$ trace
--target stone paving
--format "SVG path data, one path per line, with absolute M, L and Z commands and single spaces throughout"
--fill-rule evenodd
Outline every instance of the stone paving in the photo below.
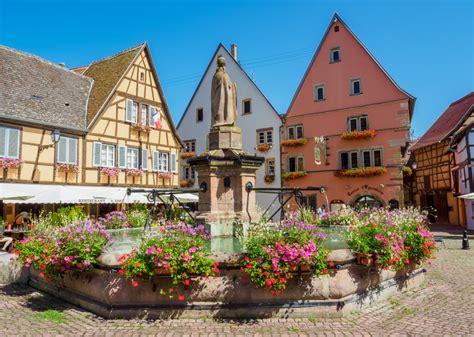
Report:
M 232 336 L 255 335 L 307 336 L 311 335 L 334 336 L 353 336 L 372 335 L 377 336 L 398 335 L 423 335 L 430 336 L 443 335 L 474 336 L 474 246 L 470 251 L 461 250 L 460 235 L 451 235 L 445 241 L 446 247 L 439 250 L 431 266 L 427 266 L 426 283 L 419 287 L 396 295 L 377 304 L 349 314 L 341 318 L 327 318 L 311 317 L 304 319 L 272 319 L 249 321 L 226 321 L 210 319 L 188 320 L 158 320 L 154 321 L 136 320 L 106 320 L 23 285 L 0 286 L 0 336 L 54 336 L 58 335 L 91 336 L 148 336 L 152 335 L 173 336 Z M 474 245 L 472 238 L 470 246 Z

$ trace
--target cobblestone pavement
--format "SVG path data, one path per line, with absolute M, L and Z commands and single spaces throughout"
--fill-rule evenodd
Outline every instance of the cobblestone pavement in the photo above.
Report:
M 26 286 L 0 286 L 0 336 L 16 335 L 45 336 L 63 335 L 86 336 L 145 336 L 154 335 L 177 336 L 202 336 L 278 335 L 295 336 L 320 335 L 332 336 L 389 335 L 447 335 L 474 336 L 474 247 L 469 251 L 459 249 L 461 245 L 460 235 L 455 235 L 445 240 L 446 247 L 439 250 L 437 259 L 428 267 L 427 280 L 422 286 L 402 293 L 357 312 L 353 312 L 342 318 L 272 319 L 249 321 L 219 321 L 211 319 L 193 320 L 158 320 L 154 321 L 134 320 L 105 320 Z M 55 311 L 47 312 L 48 308 Z

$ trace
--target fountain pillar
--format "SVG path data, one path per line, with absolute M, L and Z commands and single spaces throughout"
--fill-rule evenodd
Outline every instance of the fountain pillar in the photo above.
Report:
M 222 56 L 218 56 L 217 63 L 218 67 L 212 81 L 211 98 L 212 121 L 208 137 L 209 149 L 195 158 L 187 160 L 197 173 L 199 186 L 204 188 L 199 194 L 198 212 L 195 218 L 200 222 L 209 225 L 212 236 L 233 236 L 235 231 L 234 224 L 239 223 L 247 223 L 257 220 L 255 191 L 248 193 L 245 189 L 245 185 L 250 181 L 255 187 L 256 173 L 257 169 L 263 164 L 264 158 L 249 154 L 242 150 L 242 133 L 240 128 L 235 125 L 237 107 L 236 98 L 236 86 L 230 79 L 225 69 L 225 60 Z

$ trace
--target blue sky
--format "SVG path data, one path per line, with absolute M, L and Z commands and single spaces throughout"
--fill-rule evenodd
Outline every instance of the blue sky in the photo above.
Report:
M 221 0 L 175 1 L 130 1 L 70 0 L 54 1 L 0 0 L 0 44 L 35 54 L 54 62 L 65 62 L 68 67 L 84 65 L 145 41 L 149 43 L 158 73 L 175 122 L 179 120 L 198 82 L 219 42 L 229 47 L 231 43 L 237 43 L 240 62 L 280 113 L 285 112 L 334 12 L 339 14 L 399 84 L 403 88 L 417 97 L 413 127 L 415 136 L 420 136 L 449 104 L 474 89 L 474 5 L 472 0 L 421 1 L 409 0 L 384 0 L 270 1 L 266 0 L 232 1 Z

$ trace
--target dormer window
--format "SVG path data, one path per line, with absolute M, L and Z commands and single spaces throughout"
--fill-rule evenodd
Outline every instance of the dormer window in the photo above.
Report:
M 339 32 L 339 27 L 337 24 L 334 28 L 334 32 Z
M 358 95 L 362 94 L 361 85 L 361 80 L 359 79 L 353 79 L 355 80 L 351 80 L 351 95 Z
M 341 61 L 340 54 L 340 49 L 338 48 L 332 48 L 330 52 L 330 62 L 332 63 L 339 62 Z
M 315 101 L 320 101 L 325 99 L 325 94 L 324 85 L 316 85 L 315 87 L 315 91 L 314 93 L 315 97 Z

